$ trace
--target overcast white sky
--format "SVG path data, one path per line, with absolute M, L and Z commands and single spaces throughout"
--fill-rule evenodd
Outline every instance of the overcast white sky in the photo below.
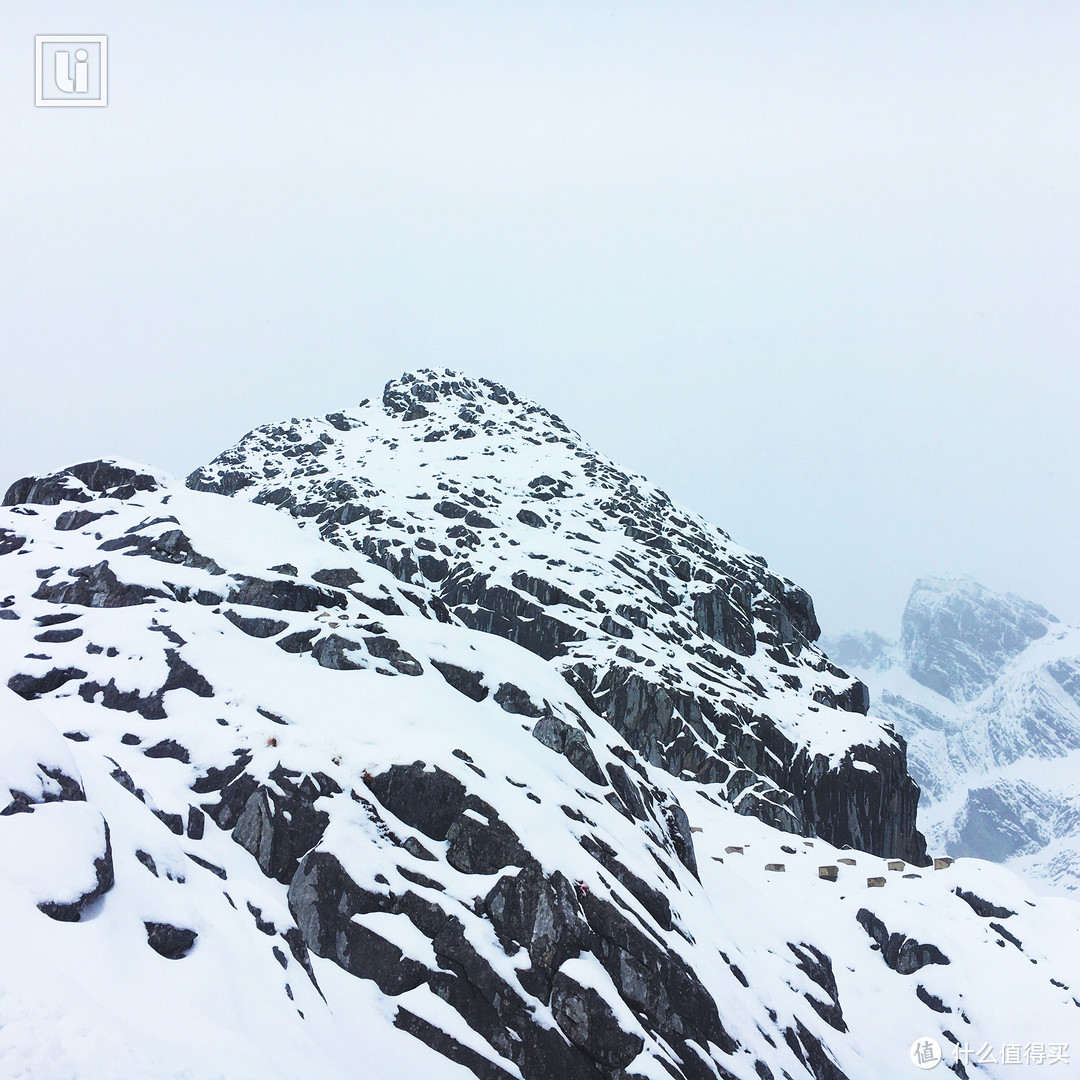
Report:
M 827 633 L 866 625 L 893 634 L 912 580 L 924 572 L 963 572 L 1030 597 L 1080 623 L 1077 475 L 1080 461 L 1080 6 L 1073 3 L 563 3 L 36 2 L 4 0 L 0 10 L 0 487 L 23 474 L 117 453 L 184 475 L 261 422 L 349 407 L 410 367 L 447 366 L 497 379 L 546 405 L 623 465 L 646 474 L 811 590 Z M 105 110 L 33 107 L 33 38 L 40 33 L 108 33 L 111 101 Z

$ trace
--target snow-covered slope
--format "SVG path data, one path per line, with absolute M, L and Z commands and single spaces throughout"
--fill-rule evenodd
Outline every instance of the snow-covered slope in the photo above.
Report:
M 258 428 L 188 479 L 189 486 L 276 506 L 342 549 L 362 552 L 406 582 L 433 588 L 467 626 L 514 640 L 545 659 L 654 766 L 716 786 L 740 810 L 786 829 L 918 860 L 924 854 L 914 826 L 917 792 L 907 775 L 902 746 L 866 712 L 866 688 L 829 662 L 813 643 L 819 632 L 810 596 L 702 518 L 673 504 L 664 492 L 642 477 L 627 475 L 546 410 L 494 383 L 424 370 L 388 383 L 380 403 L 365 402 L 355 410 Z
M 44 1080 L 352 1077 L 515 1078 L 875 1080 L 904 1073 L 911 1044 L 926 1037 L 957 1050 L 1080 1043 L 1080 909 L 1072 900 L 1037 897 L 1009 871 L 971 859 L 934 870 L 782 831 L 733 807 L 730 783 L 674 773 L 637 750 L 563 674 L 558 661 L 468 625 L 425 585 L 400 578 L 269 507 L 195 490 L 128 462 L 95 462 L 13 485 L 0 516 L 0 718 L 0 1075 Z M 790 728 L 820 716 L 822 749 L 801 734 L 818 759 L 851 762 L 839 781 L 875 766 L 829 744 L 850 723 L 881 732 L 877 723 L 819 702 L 817 714 L 771 682 L 753 697 L 754 655 L 737 681 L 755 712 Z M 625 585 L 624 603 L 648 607 L 651 589 Z M 1015 1077 L 1016 1067 L 986 1065 L 978 1075 Z M 809 667 L 818 652 L 793 640 Z M 775 661 L 778 676 L 805 670 Z
M 1005 861 L 1048 883 L 1069 890 L 1080 888 L 1080 630 L 1065 626 L 1039 606 L 1013 596 L 996 594 L 971 580 L 923 579 L 916 583 L 903 617 L 901 640 L 897 645 L 875 635 L 851 634 L 823 643 L 832 658 L 863 678 L 873 691 L 873 709 L 907 739 L 910 769 L 922 787 L 919 824 L 935 846 L 952 854 Z

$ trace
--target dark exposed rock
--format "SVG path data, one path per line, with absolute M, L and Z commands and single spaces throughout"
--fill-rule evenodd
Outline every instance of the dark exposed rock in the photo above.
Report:
M 982 898 L 972 892 L 964 890 L 958 886 L 953 892 L 968 904 L 980 917 L 1004 919 L 1016 914 L 1013 910 L 995 904 Z
M 640 1035 L 623 1032 L 611 1008 L 595 989 L 585 987 L 560 971 L 554 977 L 551 998 L 552 1011 L 560 1028 L 574 1044 L 606 1068 L 622 1069 L 636 1058 L 645 1044 Z
M 938 1013 L 952 1013 L 952 1008 L 944 1004 L 943 1000 L 939 997 L 930 993 L 921 983 L 916 988 L 916 995 L 927 1007 Z
M 454 502 L 447 500 L 443 500 L 433 505 L 433 510 L 437 513 L 447 518 L 454 519 L 462 519 L 467 516 L 468 510 L 464 507 Z
M 471 671 L 449 663 L 432 660 L 432 664 L 440 673 L 449 684 L 461 693 L 475 701 L 482 701 L 488 696 L 488 688 L 483 685 L 483 671 Z
M 164 719 L 167 714 L 162 703 L 160 689 L 146 696 L 141 695 L 138 690 L 122 691 L 116 686 L 115 679 L 111 678 L 107 684 L 103 685 L 93 680 L 82 683 L 79 688 L 79 694 L 85 702 L 93 702 L 101 695 L 100 704 L 106 708 L 127 712 L 135 712 L 147 719 Z
M 370 655 L 377 658 L 387 660 L 397 671 L 410 676 L 418 676 L 423 673 L 423 669 L 419 662 L 407 652 L 401 648 L 398 642 L 390 637 L 382 636 L 364 637 L 364 642 Z
M 182 836 L 184 832 L 184 820 L 180 814 L 166 811 L 156 808 L 151 807 L 151 812 L 175 835 Z
M 159 876 L 155 860 L 149 853 L 140 849 L 135 851 L 136 859 L 155 877 Z
M 323 569 L 312 574 L 313 580 L 337 589 L 344 589 L 356 584 L 362 583 L 363 579 L 357 571 L 350 567 L 336 569 Z
M 61 629 L 47 630 L 35 636 L 34 640 L 43 643 L 65 643 L 76 639 L 82 635 L 83 631 L 78 628 L 71 628 L 69 629 Z
M 0 816 L 8 816 L 16 813 L 31 812 L 33 806 L 41 803 L 69 801 L 81 802 L 87 800 L 80 781 L 68 775 L 60 768 L 38 764 L 38 769 L 42 775 L 54 781 L 59 790 L 43 784 L 38 791 L 28 792 L 13 790 L 8 791 L 11 800 L 0 812 Z
M 25 699 L 30 700 L 52 692 L 71 680 L 85 678 L 87 673 L 77 668 L 70 667 L 66 668 L 53 668 L 42 675 L 17 674 L 9 678 L 7 685 L 13 691 Z
M 199 468 L 192 472 L 186 479 L 186 485 L 194 490 L 212 492 L 224 495 L 232 495 L 244 488 L 252 485 L 253 479 L 245 473 L 239 470 L 227 470 L 216 475 L 204 468 Z
M 442 1056 L 467 1068 L 480 1080 L 513 1080 L 513 1075 L 495 1064 L 491 1060 L 459 1042 L 442 1030 L 403 1007 L 399 1007 L 395 1013 L 394 1026 L 409 1033 Z
M 936 946 L 929 943 L 921 943 L 898 932 L 889 933 L 884 923 L 866 908 L 859 908 L 856 919 L 878 946 L 887 965 L 900 974 L 910 974 L 929 964 L 949 964 L 951 960 Z
M 282 611 L 313 612 L 324 609 L 338 609 L 347 607 L 346 597 L 341 592 L 325 588 L 319 588 L 299 582 L 279 579 L 271 581 L 240 574 L 234 574 L 230 576 L 234 583 L 230 587 L 226 598 L 229 603 L 252 606 Z
M 43 627 L 55 625 L 72 621 L 81 618 L 81 613 L 64 612 L 60 613 L 37 616 L 34 621 L 38 625 Z
M 594 836 L 587 835 L 580 838 L 581 846 L 619 881 L 649 914 L 655 923 L 663 929 L 668 930 L 672 929 L 671 905 L 668 896 L 649 885 L 632 872 L 618 859 L 615 851 L 604 841 Z
M 54 526 L 57 531 L 74 531 L 82 528 L 103 516 L 102 513 L 86 510 L 67 510 L 58 515 Z
M 516 571 L 511 578 L 514 588 L 533 597 L 546 607 L 554 605 L 563 605 L 581 609 L 587 609 L 587 605 L 583 601 L 572 595 L 565 590 L 537 576 L 529 574 L 524 571 Z
M 239 750 L 235 752 L 236 760 L 225 768 L 213 767 L 208 768 L 206 773 L 195 780 L 192 786 L 192 791 L 199 793 L 204 793 L 221 790 L 232 781 L 239 777 L 250 762 L 252 756 L 250 750 Z
M 698 876 L 698 868 L 690 823 L 684 809 L 677 803 L 671 803 L 665 810 L 665 817 L 676 854 L 679 859 L 696 879 Z
M 180 928 L 168 923 L 144 922 L 148 944 L 160 955 L 168 959 L 181 959 L 189 954 L 199 936 L 193 929 Z
M 259 788 L 259 782 L 247 772 L 242 772 L 221 787 L 219 800 L 215 803 L 202 803 L 201 807 L 222 829 L 229 830 L 235 826 L 252 794 Z
M 337 670 L 359 670 L 366 666 L 362 659 L 354 660 L 349 654 L 354 654 L 360 657 L 364 656 L 363 648 L 360 642 L 353 641 L 335 633 L 331 633 L 316 640 L 311 648 L 312 655 L 322 667 Z
M 265 617 L 245 617 L 230 609 L 224 612 L 225 617 L 245 633 L 256 638 L 264 638 L 276 636 L 288 628 L 288 623 L 282 620 L 276 620 Z
M 571 765 L 594 783 L 606 786 L 606 780 L 583 732 L 555 716 L 548 714 L 540 719 L 533 729 L 532 735 L 544 745 L 567 758 Z
M 21 478 L 10 486 L 1 505 L 10 506 L 27 503 L 42 505 L 56 505 L 65 501 L 88 502 L 96 495 L 105 497 L 123 499 L 129 498 L 137 491 L 153 491 L 158 488 L 155 478 L 109 461 L 98 460 L 79 464 L 54 474 Z
M 450 827 L 466 808 L 466 790 L 463 784 L 452 775 L 438 768 L 428 772 L 421 761 L 407 766 L 396 765 L 384 772 L 367 780 L 368 786 L 381 804 L 408 826 L 418 829 L 431 839 L 438 841 L 446 840 Z
M 317 799 L 341 789 L 322 773 L 303 777 L 299 783 L 277 771 L 273 774 L 284 791 L 277 791 L 262 785 L 249 796 L 233 830 L 233 839 L 253 855 L 263 873 L 285 884 L 290 882 L 301 857 L 317 845 L 330 821 L 325 810 L 316 810 L 313 805 Z
M 868 713 L 870 706 L 870 693 L 868 687 L 855 678 L 846 689 L 834 696 L 835 707 L 847 711 L 864 715 Z
M 429 972 L 423 965 L 403 955 L 399 948 L 352 919 L 354 915 L 384 910 L 389 906 L 386 898 L 367 892 L 355 884 L 332 854 L 313 850 L 304 856 L 291 880 L 288 895 L 289 907 L 307 947 L 317 955 L 329 958 L 351 974 L 374 981 L 385 994 L 398 995 L 425 982 Z
M 166 593 L 156 588 L 119 582 L 106 560 L 93 565 L 71 570 L 71 575 L 74 580 L 62 581 L 54 585 L 44 580 L 34 594 L 34 598 L 54 603 L 72 604 L 94 608 L 107 608 L 131 606 L 168 598 Z
M 99 550 L 110 551 L 124 550 L 126 554 L 144 555 L 159 561 L 205 570 L 212 575 L 220 575 L 225 572 L 213 559 L 203 555 L 194 549 L 188 536 L 180 528 L 165 531 L 154 537 L 136 532 L 127 534 L 99 544 Z M 151 524 L 161 524 L 160 520 L 152 523 L 143 523 L 148 529 Z
M 785 1040 L 800 1059 L 804 1061 L 815 1080 L 847 1080 L 846 1074 L 841 1071 L 818 1038 L 811 1033 L 800 1020 L 795 1018 L 796 1031 L 789 1027 L 785 1031 Z M 795 1048 L 802 1046 L 802 1051 Z
M 501 877 L 484 900 L 484 909 L 504 946 L 509 949 L 519 945 L 528 950 L 532 968 L 520 976 L 527 990 L 548 1001 L 554 974 L 566 959 L 577 956 L 588 946 L 592 933 L 583 918 L 577 897 L 571 883 L 558 870 L 548 878 L 537 864 L 531 863 L 517 874 Z
M 20 550 L 26 542 L 26 537 L 18 534 L 11 530 L 3 527 L 0 531 L 0 556 L 8 555 Z
M 524 508 L 519 510 L 516 516 L 517 520 L 533 528 L 540 528 L 545 527 L 546 523 L 543 517 L 530 510 Z
M 188 858 L 197 865 L 208 871 L 223 880 L 227 880 L 228 875 L 225 869 L 190 852 L 185 852 Z
M 499 685 L 493 699 L 506 711 L 513 714 L 523 715 L 532 718 L 540 718 L 543 714 L 543 710 L 536 706 L 527 692 L 514 684 L 509 682 L 504 682 Z
M 616 637 L 624 639 L 632 638 L 633 632 L 630 628 L 612 618 L 610 615 L 605 615 L 600 625 L 600 629 L 604 632 Z
M 693 610 L 694 620 L 704 635 L 715 640 L 729 650 L 744 656 L 754 656 L 757 643 L 754 631 L 750 604 L 743 587 L 736 586 L 728 591 L 718 590 L 697 594 L 694 599 Z
M 803 995 L 818 1015 L 838 1031 L 844 1032 L 848 1030 L 839 1000 L 839 996 L 830 958 L 814 946 L 807 943 L 796 945 L 789 942 L 788 947 L 796 958 L 798 967 L 823 989 L 827 997 L 825 1001 L 809 993 Z
M 319 633 L 317 629 L 298 631 L 277 640 L 275 644 L 288 653 L 300 653 L 313 650 L 312 639 Z
M 402 843 L 402 847 L 417 859 L 432 862 L 437 861 L 437 857 L 429 851 L 415 837 L 409 836 Z
M 173 739 L 165 739 L 146 749 L 142 752 L 149 758 L 171 758 L 186 764 L 190 761 L 189 751 Z
M 114 883 L 114 870 L 110 831 L 108 824 L 103 818 L 104 834 L 104 849 L 93 861 L 95 877 L 95 884 L 85 893 L 73 899 L 65 899 L 61 901 L 44 900 L 37 904 L 37 908 L 54 920 L 66 922 L 77 922 L 81 920 L 88 906 L 111 889 Z
M 450 826 L 447 833 L 448 847 L 446 857 L 449 864 L 461 873 L 480 874 L 492 874 L 509 865 L 524 866 L 530 859 L 513 830 L 501 820 L 493 808 L 477 800 L 475 805 L 469 807 Z
M 205 698 L 214 696 L 213 688 L 205 678 L 193 667 L 184 660 L 180 656 L 175 650 L 169 649 L 164 653 L 169 669 L 169 676 L 159 692 L 163 693 L 177 689 L 186 689 L 197 696 Z
M 615 791 L 630 813 L 632 817 L 640 821 L 646 821 L 648 817 L 641 795 L 621 764 L 609 763 L 606 767 L 606 773 Z M 689 825 L 687 821 L 686 829 L 689 836 Z M 691 842 L 690 850 L 692 855 L 693 848 Z
M 1013 934 L 998 922 L 992 921 L 988 925 L 1004 939 L 1008 941 L 1022 951 L 1022 942 Z
M 647 1029 L 658 1034 L 676 1048 L 689 1038 L 704 1046 L 707 1039 L 729 1054 L 739 1046 L 723 1026 L 714 1000 L 685 961 L 647 935 L 611 904 L 592 891 L 582 893 L 580 901 L 584 919 L 595 936 L 593 950 L 610 976 L 624 1001 L 637 1013 L 647 1018 Z M 713 1076 L 713 1072 L 702 1065 L 701 1072 L 687 1075 Z M 695 1056 L 689 1051 L 681 1058 L 688 1066 Z

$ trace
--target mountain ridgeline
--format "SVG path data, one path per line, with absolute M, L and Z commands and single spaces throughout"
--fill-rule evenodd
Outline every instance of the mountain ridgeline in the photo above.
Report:
M 1045 906 L 1014 874 L 985 862 L 927 858 L 903 738 L 867 712 L 867 688 L 821 652 L 811 598 L 715 527 L 592 450 L 556 417 L 494 383 L 425 370 L 389 383 L 382 399 L 333 415 L 258 428 L 182 483 L 137 463 L 97 460 L 13 483 L 0 510 L 0 791 L 0 1073 L 44 1080 L 295 1080 L 299 1077 L 462 1080 L 870 1080 L 908 1069 L 911 1044 L 930 1035 L 945 1049 L 1000 1040 L 1007 1000 L 1010 1039 L 1080 1041 L 1080 1001 L 1068 987 L 1080 960 L 1073 906 Z M 944 652 L 922 649 L 928 670 L 948 670 Z
M 523 401 L 496 383 L 426 370 L 387 384 L 380 405 L 367 402 L 354 411 L 258 428 L 188 478 L 188 486 L 276 506 L 343 549 L 361 552 L 403 582 L 431 588 L 466 626 L 512 640 L 545 659 L 652 764 L 715 787 L 718 797 L 778 828 L 920 862 L 926 854 L 915 824 L 918 791 L 908 775 L 902 742 L 866 716 L 869 700 L 865 685 L 848 676 L 813 645 L 820 633 L 810 596 L 703 519 L 673 504 L 653 483 L 621 471 L 543 407 Z

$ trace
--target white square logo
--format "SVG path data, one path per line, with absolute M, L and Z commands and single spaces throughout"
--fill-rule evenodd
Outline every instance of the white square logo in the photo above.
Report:
M 91 106 L 102 107 L 107 105 L 107 35 L 37 35 L 35 39 L 35 52 L 36 106 Z

